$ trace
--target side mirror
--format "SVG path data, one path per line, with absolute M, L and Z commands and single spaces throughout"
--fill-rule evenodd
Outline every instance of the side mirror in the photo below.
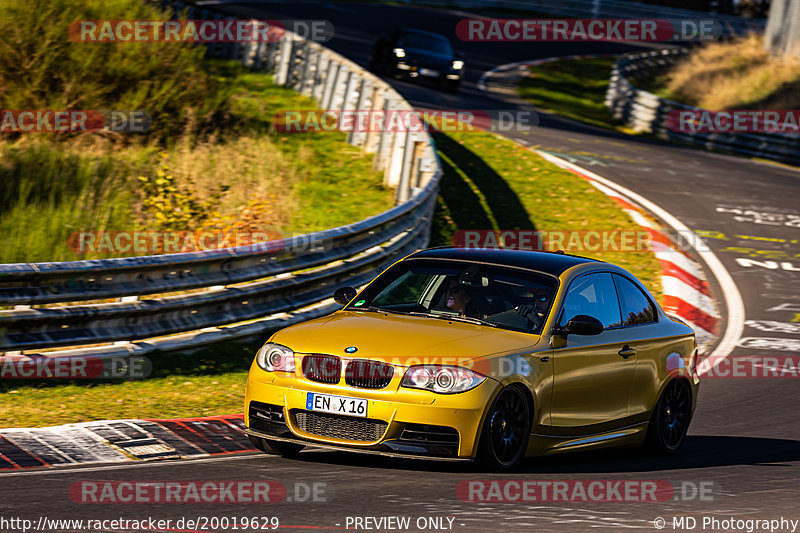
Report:
M 602 323 L 596 318 L 586 315 L 578 315 L 570 319 L 565 328 L 562 329 L 562 333 L 582 335 L 596 335 L 602 333 L 604 330 Z
M 343 306 L 347 305 L 351 300 L 357 296 L 357 292 L 354 288 L 347 286 L 349 287 L 341 287 L 336 289 L 333 295 L 335 302 Z

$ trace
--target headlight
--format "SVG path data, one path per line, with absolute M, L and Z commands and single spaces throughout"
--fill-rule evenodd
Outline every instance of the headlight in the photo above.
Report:
M 467 391 L 480 385 L 486 378 L 482 375 L 463 367 L 451 366 L 417 365 L 409 368 L 405 373 L 401 385 L 405 387 L 423 389 L 439 393 L 458 393 Z
M 406 55 L 405 50 L 402 48 L 394 48 L 393 51 L 396 57 L 401 58 L 405 57 Z
M 267 342 L 259 350 L 256 356 L 257 364 L 263 369 L 267 371 L 278 371 L 295 372 L 294 352 L 290 349 L 284 346 Z
M 464 62 L 460 60 L 454 60 L 452 63 L 452 68 L 455 70 L 459 70 L 463 68 L 464 64 Z

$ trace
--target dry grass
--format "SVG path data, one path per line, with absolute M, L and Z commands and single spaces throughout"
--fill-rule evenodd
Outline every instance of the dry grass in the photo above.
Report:
M 296 185 L 301 179 L 301 171 L 293 162 L 294 158 L 283 152 L 271 137 L 241 137 L 226 143 L 204 143 L 193 146 L 184 143 L 168 155 L 169 167 L 182 187 L 203 191 L 215 191 L 224 183 L 228 188 L 220 197 L 215 208 L 215 212 L 205 226 L 223 225 L 217 229 L 229 229 L 228 220 L 244 221 L 248 218 L 257 219 L 257 224 L 246 229 L 264 231 L 285 227 L 294 211 L 298 208 Z M 302 155 L 298 153 L 298 159 L 308 159 L 308 154 Z M 254 213 L 241 213 L 248 208 Z
M 702 108 L 715 110 L 726 109 L 797 109 L 800 105 L 800 60 L 772 57 L 763 48 L 763 37 L 752 35 L 737 41 L 710 44 L 694 51 L 683 61 L 677 64 L 670 72 L 666 80 L 666 90 L 659 93 L 673 99 Z

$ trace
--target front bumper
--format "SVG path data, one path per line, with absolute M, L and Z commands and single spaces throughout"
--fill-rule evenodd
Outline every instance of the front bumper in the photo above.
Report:
M 447 69 L 443 70 L 439 69 L 429 69 L 401 60 L 393 62 L 393 73 L 406 79 L 426 81 L 439 81 L 454 84 L 459 84 L 463 76 L 462 70 L 457 70 Z M 436 72 L 436 74 L 429 74 L 430 70 Z
M 249 434 L 263 438 L 388 455 L 423 457 L 454 460 L 472 459 L 476 455 L 480 429 L 487 409 L 501 385 L 490 377 L 476 388 L 464 393 L 446 395 L 399 387 L 399 378 L 393 380 L 387 388 L 379 390 L 367 390 L 339 384 L 329 385 L 314 382 L 291 374 L 266 372 L 254 365 L 249 374 L 245 398 L 245 425 Z M 309 392 L 368 399 L 367 418 L 338 415 L 306 410 L 306 397 Z

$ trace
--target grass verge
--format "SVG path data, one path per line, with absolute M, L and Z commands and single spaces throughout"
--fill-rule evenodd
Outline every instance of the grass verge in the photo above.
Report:
M 603 128 L 628 133 L 633 132 L 619 123 L 605 106 L 604 100 L 615 58 L 596 58 L 560 60 L 530 67 L 528 75 L 521 80 L 518 86 L 518 94 L 538 108 L 550 112 L 584 123 Z

